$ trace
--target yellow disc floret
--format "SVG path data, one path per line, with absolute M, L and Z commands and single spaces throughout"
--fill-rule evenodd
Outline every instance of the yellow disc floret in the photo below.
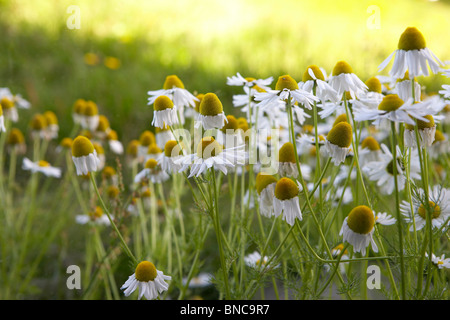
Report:
M 368 136 L 361 142 L 361 146 L 364 150 L 366 148 L 372 151 L 380 150 L 380 146 L 377 140 L 374 138 L 370 136 Z
M 311 69 L 317 79 L 324 81 L 325 79 L 323 74 L 319 67 L 315 65 L 311 65 L 310 67 L 309 65 L 303 75 L 303 82 L 309 81 L 310 80 L 314 80 L 309 73 L 308 70 Z
M 199 113 L 200 111 L 200 105 L 202 100 L 204 96 L 205 95 L 201 93 L 195 96 L 198 100 L 193 101 L 195 102 L 195 108 L 194 106 L 195 111 Z
M 141 282 L 147 282 L 152 281 L 156 278 L 157 274 L 157 272 L 156 268 L 153 263 L 146 261 L 144 261 L 139 263 L 135 270 L 135 279 Z
M 275 197 L 280 200 L 288 200 L 293 198 L 297 196 L 299 192 L 298 186 L 297 185 L 293 180 L 289 178 L 283 177 L 277 183 L 275 187 Z
M 83 110 L 83 115 L 90 117 L 98 115 L 98 108 L 96 103 L 92 101 L 87 101 L 85 106 Z
M 406 51 L 413 50 L 417 50 L 424 49 L 426 46 L 426 42 L 424 37 L 420 31 L 417 28 L 413 27 L 408 27 L 402 34 L 400 37 L 398 44 L 398 49 L 404 50 Z
M 224 121 L 224 125 L 221 130 L 222 132 L 227 133 L 227 130 L 236 130 L 240 127 L 239 126 L 237 119 L 232 115 L 227 115 L 227 122 Z
M 291 142 L 287 142 L 283 144 L 279 151 L 279 162 L 288 162 L 295 163 L 296 161 L 294 147 L 292 143 Z
M 429 201 L 429 207 L 432 211 L 432 219 L 435 219 L 439 217 L 441 213 L 441 209 L 439 205 L 438 205 L 432 201 Z M 418 214 L 424 219 L 426 219 L 427 208 L 422 204 L 421 204 L 418 209 Z
M 37 131 L 45 129 L 47 126 L 47 122 L 45 118 L 42 114 L 35 114 L 32 119 L 30 125 L 31 129 Z
M 334 145 L 335 145 L 342 148 L 347 148 L 351 145 L 352 139 L 352 128 L 349 123 L 345 122 L 340 122 L 333 126 L 332 128 L 329 132 L 327 136 L 327 140 Z
M 165 96 L 160 96 L 156 98 L 154 102 L 154 110 L 159 111 L 165 110 L 167 109 L 171 109 L 174 107 L 174 103 L 173 102 L 169 97 Z
M 89 216 L 90 216 L 92 220 L 95 220 L 99 218 L 103 215 L 103 210 L 100 208 L 102 207 L 96 206 L 95 210 L 89 212 Z
M 433 144 L 439 142 L 445 141 L 445 137 L 441 131 L 437 129 L 436 128 L 435 136 L 435 140 L 434 138 Z
M 197 150 L 197 156 L 204 159 L 215 156 L 219 154 L 223 151 L 223 146 L 219 143 L 212 137 L 206 137 L 202 139 L 198 145 Z
M 132 140 L 128 143 L 126 151 L 127 153 L 128 154 L 133 157 L 136 157 L 138 153 L 138 148 L 140 144 L 138 140 L 134 139 L 135 140 Z
M 7 97 L 3 97 L 0 101 L 0 104 L 3 109 L 10 109 L 14 107 L 14 102 L 8 98 Z
M 156 143 L 152 143 L 148 148 L 147 154 L 158 154 L 162 153 L 162 150 Z
M 291 90 L 295 90 L 299 89 L 298 84 L 290 75 L 282 75 L 281 77 L 280 75 L 275 86 L 275 90 L 281 90 L 286 89 Z
M 156 139 L 154 133 L 148 130 L 144 130 L 146 131 L 142 132 L 139 138 L 139 142 L 141 146 L 148 146 L 152 144 L 152 143 L 156 143 Z
M 12 128 L 9 132 L 8 138 L 7 139 L 7 143 L 11 145 L 16 145 L 24 143 L 24 136 L 22 132 L 18 129 L 16 128 Z
M 183 89 L 185 88 L 183 83 L 179 78 L 178 76 L 174 75 L 170 75 L 168 76 L 167 76 L 163 85 L 163 89 L 167 90 L 169 89 L 173 89 L 174 87 L 178 88 Z
M 374 92 L 381 93 L 382 91 L 382 87 L 381 83 L 379 79 L 375 77 L 370 77 L 365 83 L 368 88 L 369 93 L 370 92 Z
M 181 155 L 182 155 L 182 148 L 180 144 L 175 140 L 170 140 L 166 142 L 164 149 L 164 153 L 166 157 L 175 157 Z
M 356 207 L 352 209 L 347 218 L 347 223 L 350 229 L 356 233 L 361 234 L 367 234 L 371 232 L 374 226 L 375 222 L 373 211 L 368 207 L 364 205 Z
M 332 74 L 333 76 L 337 76 L 341 74 L 346 74 L 353 73 L 353 69 L 351 67 L 347 62 L 343 61 L 338 61 L 333 69 Z
M 158 164 L 158 161 L 155 159 L 150 159 L 146 161 L 145 166 L 146 169 L 155 169 Z
M 213 93 L 208 93 L 204 95 L 200 104 L 200 113 L 205 116 L 214 116 L 219 114 L 223 112 L 223 106 L 217 95 Z
M 347 122 L 348 124 L 348 119 L 346 113 L 343 113 L 341 114 L 337 117 L 336 118 L 333 124 L 333 126 L 334 126 L 339 123 L 342 122 Z
M 72 154 L 74 157 L 78 157 L 87 156 L 95 151 L 94 146 L 91 142 L 90 140 L 83 136 L 79 136 L 74 139 L 74 140 L 72 144 Z
M 50 166 L 49 162 L 43 160 L 39 160 L 37 164 L 38 164 L 39 167 L 48 167 Z
M 277 180 L 273 175 L 265 174 L 261 172 L 259 172 L 256 177 L 255 183 L 258 194 L 262 194 L 260 193 L 270 184 L 275 183 L 278 181 Z
M 56 125 L 58 124 L 58 120 L 56 114 L 54 112 L 50 111 L 45 111 L 43 115 L 45 118 L 48 125 Z
M 424 118 L 428 120 L 428 122 L 418 119 L 417 118 L 417 123 L 416 121 L 419 130 L 423 130 L 427 128 L 431 128 L 435 126 L 434 118 L 430 115 L 425 115 Z M 405 128 L 409 130 L 414 130 L 415 126 L 407 123 L 406 125 L 405 123 Z
M 378 107 L 378 110 L 382 110 L 385 111 L 390 112 L 394 111 L 401 107 L 404 103 L 402 99 L 401 100 L 397 94 L 390 94 L 385 96 L 381 102 Z

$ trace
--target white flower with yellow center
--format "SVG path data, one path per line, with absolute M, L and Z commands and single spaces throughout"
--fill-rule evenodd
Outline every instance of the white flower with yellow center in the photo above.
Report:
M 226 115 L 227 120 L 224 122 L 224 126 L 219 130 L 217 132 L 216 140 L 221 144 L 225 146 L 225 148 L 243 144 L 245 143 L 245 138 L 240 129 L 239 123 L 237 119 L 232 115 Z
M 206 93 L 203 97 L 200 104 L 199 109 L 199 114 L 197 119 L 196 128 L 198 128 L 201 124 L 204 130 L 217 129 L 221 129 L 228 120 L 227 119 L 223 111 L 223 107 L 222 103 L 216 94 L 212 93 Z
M 148 148 L 147 151 L 147 153 L 144 157 L 144 162 L 145 162 L 150 159 L 154 159 L 159 160 L 161 157 L 163 153 L 163 151 L 156 143 L 152 143 Z
M 180 122 L 184 125 L 184 107 L 188 107 L 195 108 L 195 103 L 199 99 L 185 89 L 184 83 L 180 79 L 178 76 L 174 75 L 167 76 L 163 85 L 163 89 L 152 91 L 148 91 L 149 98 L 148 99 L 148 105 L 152 105 L 159 96 L 166 96 L 170 98 L 173 102 L 176 107 L 179 114 L 178 115 L 180 118 Z
M 260 87 L 266 90 L 271 88 L 267 87 L 273 82 L 273 77 L 269 77 L 265 79 L 258 79 L 250 77 L 248 77 L 244 78 L 238 71 L 235 76 L 227 77 L 227 85 L 232 86 L 241 86 L 249 88 L 254 87 L 255 85 Z
M 380 212 L 375 214 L 375 222 L 376 224 L 387 225 L 392 225 L 396 223 L 396 219 L 389 215 L 385 212 Z
M 450 258 L 445 258 L 445 254 L 443 254 L 439 257 L 432 253 L 431 260 L 434 265 L 439 269 L 447 268 L 448 270 L 450 267 Z M 428 253 L 424 253 L 427 258 L 429 257 Z
M 143 159 L 147 155 L 149 148 L 151 145 L 156 143 L 156 141 L 155 134 L 149 130 L 145 130 L 140 134 L 138 142 L 136 146 L 137 146 L 136 155 L 138 158 Z
M 175 161 L 176 165 L 181 165 L 180 173 L 190 167 L 190 173 L 189 177 L 199 176 L 208 169 L 212 168 L 220 170 L 225 174 L 227 174 L 227 168 L 233 168 L 237 165 L 244 165 L 246 157 L 245 146 L 244 144 L 230 148 L 225 148 L 212 137 L 204 137 L 199 143 L 197 147 L 197 152 L 194 154 L 187 155 Z
M 437 185 L 430 189 L 429 192 L 428 207 L 426 204 L 425 194 L 423 189 L 419 189 L 417 195 L 412 198 L 412 212 L 411 209 L 411 203 L 404 201 L 400 204 L 401 213 L 405 216 L 405 220 L 409 223 L 415 222 L 415 229 L 419 230 L 425 227 L 427 213 L 430 212 L 432 227 L 438 229 L 442 227 L 444 223 L 448 223 L 447 219 L 450 217 L 450 194 L 448 190 Z M 414 225 L 412 224 L 409 231 L 414 231 Z
M 367 247 L 371 244 L 373 252 L 378 252 L 378 248 L 373 238 L 373 235 L 375 223 L 375 217 L 373 211 L 368 207 L 364 205 L 354 207 L 346 218 L 345 218 L 341 229 L 339 235 L 343 236 L 343 241 L 347 242 L 353 246 L 354 252 L 360 252 L 365 257 Z
M 414 78 L 410 79 L 408 70 L 407 72 L 406 70 L 405 76 L 402 78 L 397 80 L 391 92 L 393 94 L 397 94 L 400 98 L 401 99 L 405 101 L 412 97 L 413 97 L 413 91 L 412 86 L 413 86 L 412 82 L 414 81 L 414 96 L 416 101 L 420 101 L 421 99 L 421 90 L 422 90 L 421 86 Z
M 175 140 L 170 140 L 166 143 L 163 154 L 159 157 L 161 164 L 161 168 L 168 173 L 177 173 L 181 169 L 181 165 L 175 163 L 175 161 L 183 157 L 183 151 L 182 142 L 179 143 Z
M 3 110 L 1 104 L 0 105 L 0 132 L 6 132 L 6 129 L 4 121 Z
M 73 140 L 72 147 L 72 158 L 76 168 L 77 175 L 86 175 L 90 172 L 94 172 L 101 168 L 101 162 L 97 154 L 97 152 L 90 140 L 83 136 L 78 136 Z
M 274 214 L 273 207 L 274 196 L 275 188 L 277 180 L 273 175 L 262 173 L 264 172 L 259 172 L 256 177 L 256 181 L 255 182 L 256 188 L 258 195 L 259 204 L 259 208 L 261 215 L 269 218 Z
M 415 123 L 414 118 L 427 122 L 428 120 L 423 116 L 434 113 L 430 106 L 430 102 L 421 102 L 413 103 L 412 98 L 405 101 L 399 98 L 399 96 L 395 94 L 389 94 L 384 97 L 376 110 L 362 105 L 355 105 L 353 111 L 355 121 L 367 121 L 373 120 L 372 124 L 379 125 L 382 120 L 387 120 L 395 122 L 402 122 L 414 125 Z
M 100 117 L 98 111 L 98 107 L 96 103 L 92 101 L 86 101 L 85 105 L 82 109 L 81 121 L 80 123 L 82 127 L 83 128 L 88 130 L 92 132 L 94 132 L 98 126 L 100 119 Z
M 5 88 L 0 88 L 0 100 L 4 97 L 13 102 L 16 107 L 23 109 L 30 109 L 31 106 L 30 102 L 25 99 L 19 94 L 15 94 L 15 95 L 11 92 L 9 88 L 3 87 Z
M 155 130 L 155 135 L 156 143 L 160 148 L 164 148 L 165 144 L 169 141 L 171 140 L 175 140 L 175 136 L 174 135 L 168 126 L 164 126 L 163 128 L 156 127 Z
M 171 280 L 171 276 L 164 275 L 162 271 L 157 270 L 153 263 L 146 261 L 141 261 L 137 266 L 134 272 L 123 285 L 121 289 L 127 297 L 137 289 L 139 290 L 139 294 L 138 298 L 139 300 L 144 296 L 148 300 L 153 300 L 159 297 L 160 294 L 168 290 L 169 286 L 166 282 Z
M 156 98 L 153 105 L 154 106 L 154 110 L 152 123 L 155 127 L 162 128 L 166 126 L 171 126 L 178 123 L 177 108 L 169 97 L 163 95 Z
M 335 165 L 339 165 L 341 163 L 345 161 L 346 156 L 350 153 L 352 140 L 352 128 L 350 124 L 346 121 L 342 121 L 333 126 L 329 132 L 326 138 L 325 143 L 325 147 L 329 155 L 332 159 Z
M 277 183 L 275 187 L 274 194 L 275 196 L 273 202 L 274 213 L 275 217 L 277 217 L 282 214 L 282 218 L 291 226 L 295 224 L 295 219 L 302 220 L 302 215 L 298 195 L 300 191 L 299 185 L 289 178 L 283 177 Z
M 421 120 L 417 120 L 417 128 L 419 135 L 419 143 L 421 148 L 427 148 L 431 146 L 434 141 L 436 132 L 436 125 L 434 119 L 431 115 L 426 115 L 423 117 L 429 121 L 426 122 Z M 416 137 L 415 126 L 410 124 L 406 124 L 404 134 L 404 141 L 406 147 L 417 148 L 417 141 Z
M 51 177 L 60 178 L 61 176 L 61 169 L 56 167 L 51 166 L 47 161 L 42 160 L 35 162 L 34 162 L 29 159 L 25 157 L 26 158 L 23 158 L 22 168 L 25 170 L 30 171 L 34 173 L 36 172 L 40 172 L 47 176 Z
M 144 169 L 139 172 L 134 178 L 134 182 L 137 183 L 141 183 L 147 180 L 151 180 L 154 183 L 161 183 L 169 179 L 170 177 L 161 167 L 159 163 L 156 159 L 151 158 L 146 161 Z
M 305 90 L 299 88 L 298 83 L 289 75 L 283 75 L 279 77 L 274 90 L 269 90 L 266 92 L 261 92 L 255 93 L 255 100 L 259 101 L 258 105 L 261 109 L 271 115 L 271 109 L 275 109 L 280 108 L 280 104 L 284 105 L 289 101 L 294 112 L 298 112 L 297 117 L 303 115 L 303 110 L 298 106 L 301 105 L 310 110 L 312 109 L 312 104 L 320 100 L 311 93 Z
M 45 118 L 42 114 L 35 114 L 31 120 L 30 123 L 30 133 L 33 139 L 39 139 L 50 140 L 49 131 L 48 133 L 47 126 L 47 122 Z
M 368 89 L 367 85 L 361 80 L 358 77 L 353 71 L 352 67 L 348 63 L 344 61 L 338 61 L 333 69 L 332 74 L 328 81 L 331 87 L 341 96 L 345 93 L 348 92 L 352 99 L 355 99 L 366 92 Z
M 360 143 L 358 154 L 360 165 L 363 166 L 367 163 L 380 160 L 381 150 L 380 145 L 377 140 L 373 137 L 372 136 L 368 136 L 362 140 L 361 145 Z
M 95 210 L 91 211 L 87 214 L 81 215 L 77 215 L 75 218 L 76 223 L 84 225 L 85 224 L 91 224 L 109 226 L 111 223 L 108 217 L 104 213 L 100 206 L 96 206 Z
M 307 70 L 303 73 L 303 83 L 301 88 L 306 91 L 314 94 L 313 90 L 315 89 L 315 96 L 319 98 L 322 103 L 329 101 L 336 103 L 340 101 L 341 98 L 335 89 L 334 89 L 325 81 L 325 77 L 322 71 L 319 67 L 315 65 L 307 66 Z
M 278 173 L 282 176 L 287 176 L 297 178 L 299 174 L 296 163 L 295 153 L 293 144 L 290 142 L 285 142 L 279 150 L 278 159 Z
M 119 155 L 123 154 L 124 150 L 124 149 L 123 145 L 121 141 L 119 141 L 118 136 L 116 131 L 111 129 L 108 133 L 106 137 L 110 150 L 114 153 Z
M 260 253 L 256 251 L 254 251 L 244 257 L 244 261 L 247 266 L 256 269 L 261 269 L 267 267 L 266 265 L 270 257 L 266 256 L 262 257 Z M 273 267 L 278 267 L 278 264 Z
M 429 73 L 427 63 L 434 75 L 440 71 L 440 65 L 444 65 L 434 54 L 432 51 L 427 48 L 425 39 L 421 32 L 416 27 L 409 27 L 401 34 L 398 44 L 398 49 L 389 55 L 379 66 L 379 72 L 383 70 L 389 63 L 395 54 L 394 62 L 392 68 L 389 72 L 389 75 L 394 78 L 399 79 L 404 77 L 407 70 L 412 78 L 423 75 L 428 77 Z
M 47 124 L 46 128 L 48 137 L 51 139 L 56 139 L 58 136 L 59 128 L 58 119 L 56 115 L 53 111 L 47 110 L 49 111 L 44 112 L 43 115 L 46 120 Z
M 80 125 L 81 125 L 83 116 L 83 111 L 86 105 L 86 100 L 82 99 L 78 99 L 74 102 L 72 112 L 72 117 L 75 124 Z

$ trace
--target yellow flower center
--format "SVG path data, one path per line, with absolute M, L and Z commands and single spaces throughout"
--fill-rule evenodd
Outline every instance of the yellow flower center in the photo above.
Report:
M 198 145 L 197 150 L 197 156 L 204 159 L 215 156 L 219 154 L 223 151 L 223 146 L 218 143 L 213 137 L 206 137 L 202 139 Z
M 105 166 L 102 172 L 103 176 L 105 179 L 109 179 L 115 176 L 116 175 L 116 171 L 113 167 L 109 166 Z
M 100 143 L 95 143 L 93 144 L 95 151 L 96 149 L 97 154 L 99 154 L 100 155 L 105 153 L 104 150 L 104 149 Z
M 154 159 L 150 159 L 146 161 L 145 166 L 146 169 L 152 169 L 156 168 L 157 164 L 158 166 L 158 161 Z
M 200 105 L 202 100 L 204 96 L 204 94 L 199 94 L 195 97 L 199 100 L 197 101 L 195 101 L 195 108 L 194 108 L 196 112 L 200 112 Z
M 100 132 L 105 132 L 110 128 L 110 124 L 109 121 L 106 116 L 102 115 L 100 115 L 99 118 L 99 122 L 96 130 Z
M 275 187 L 275 195 L 277 199 L 282 200 L 288 200 L 293 198 L 297 196 L 299 191 L 297 184 L 292 180 L 288 178 L 284 177 L 283 176 L 277 183 Z
M 95 220 L 99 218 L 103 215 L 103 210 L 98 206 L 96 206 L 95 210 L 90 212 L 89 211 L 89 215 L 93 221 L 94 220 Z
M 140 144 L 138 140 L 131 140 L 127 146 L 127 154 L 131 155 L 132 157 L 136 157 L 138 152 L 138 147 Z
M 165 96 L 160 96 L 156 98 L 154 102 L 154 110 L 159 111 L 161 111 L 167 109 L 171 109 L 174 107 L 174 103 L 173 102 L 169 97 Z
M 370 136 L 368 137 L 367 137 L 362 141 L 361 146 L 363 149 L 367 148 L 372 151 L 380 150 L 380 146 L 376 139 Z
M 94 152 L 94 146 L 91 142 L 90 140 L 83 136 L 77 136 L 79 137 L 75 138 L 72 144 L 72 155 L 75 157 L 79 157 L 86 156 Z
M 200 104 L 200 113 L 205 116 L 214 116 L 219 114 L 223 112 L 223 106 L 217 95 L 213 93 L 208 93 L 204 95 Z
M 346 122 L 348 123 L 347 115 L 344 113 L 343 113 L 339 115 L 335 120 L 333 124 L 333 126 L 334 126 L 339 123 L 342 122 Z
M 343 61 L 338 61 L 333 69 L 332 74 L 333 76 L 337 76 L 341 74 L 346 74 L 353 73 L 353 69 L 351 67 L 347 62 Z
M 167 76 L 163 85 L 163 89 L 167 90 L 169 89 L 173 89 L 174 87 L 178 88 L 183 89 L 185 88 L 183 82 L 175 75 L 170 75 L 168 76 Z
M 287 142 L 280 148 L 279 153 L 279 162 L 288 162 L 295 163 L 296 161 L 294 147 L 292 143 L 291 142 Z
M 36 114 L 32 119 L 30 125 L 30 126 L 32 129 L 33 130 L 42 130 L 47 126 L 47 122 L 44 116 L 40 114 Z
M 173 157 L 177 156 L 182 155 L 182 148 L 180 144 L 175 140 L 169 140 L 165 145 L 164 150 L 165 156 L 168 157 Z
M 157 274 L 157 272 L 156 268 L 153 263 L 146 261 L 144 261 L 139 263 L 135 270 L 135 277 L 138 281 L 143 282 L 147 282 L 152 281 L 156 278 Z
M 278 90 L 288 89 L 289 90 L 295 90 L 299 89 L 298 84 L 290 75 L 282 75 L 284 76 L 279 76 L 279 77 L 275 86 L 275 89 Z
M 116 198 L 120 192 L 118 188 L 115 186 L 112 185 L 107 188 L 107 194 L 109 198 Z
M 389 174 L 394 175 L 394 160 L 391 160 L 388 164 L 386 168 L 386 170 Z M 399 173 L 400 169 L 404 169 L 403 168 L 402 162 L 400 158 L 398 158 L 397 161 L 397 176 Z
M 356 207 L 352 209 L 347 218 L 347 223 L 350 229 L 355 232 L 361 234 L 367 234 L 373 229 L 375 222 L 374 215 L 371 209 L 365 205 L 361 205 Z
M 437 142 L 444 141 L 445 141 L 445 137 L 441 131 L 437 129 L 436 128 L 435 137 L 435 141 L 434 139 L 433 144 Z
M 74 113 L 78 114 L 82 114 L 85 112 L 83 111 L 86 105 L 86 101 L 83 99 L 77 99 L 74 104 L 73 109 Z
M 152 143 L 148 148 L 147 154 L 158 154 L 162 153 L 162 151 L 156 143 Z
M 418 50 L 422 49 L 426 47 L 426 42 L 424 37 L 420 31 L 417 28 L 413 27 L 408 27 L 402 34 L 400 37 L 398 44 L 398 49 L 405 50 L 405 51 L 412 50 Z
M 433 202 L 434 201 L 429 201 L 429 207 L 431 208 L 432 212 L 432 219 L 435 219 L 439 217 L 441 213 L 441 211 L 440 206 Z M 424 219 L 426 219 L 427 209 L 422 203 L 418 209 L 418 214 Z
M 3 109 L 9 109 L 14 107 L 14 102 L 6 97 L 4 97 L 0 100 L 0 104 Z
M 275 183 L 278 181 L 277 180 L 273 175 L 265 174 L 261 172 L 259 172 L 256 177 L 255 183 L 258 194 L 262 194 L 260 193 L 270 184 Z
M 229 121 L 225 123 L 225 121 L 224 120 L 224 125 L 221 130 L 222 132 L 227 133 L 227 130 L 236 130 L 239 128 L 237 119 L 232 115 L 227 115 L 227 120 Z
M 24 142 L 24 137 L 22 133 L 19 129 L 15 128 L 12 128 L 9 133 L 7 141 L 7 143 L 13 145 L 20 144 Z
M 332 128 L 329 132 L 327 136 L 327 140 L 331 143 L 339 147 L 343 148 L 347 148 L 351 145 L 352 137 L 352 128 L 349 123 L 345 122 L 340 122 L 333 126 Z
M 430 121 L 426 122 L 422 120 L 418 119 L 417 120 L 417 125 L 419 130 L 423 130 L 427 128 L 431 128 L 435 126 L 434 118 L 430 115 L 427 115 L 423 117 Z M 405 128 L 409 130 L 414 130 L 415 126 L 407 123 L 406 125 L 405 123 Z
M 90 117 L 93 116 L 98 115 L 98 108 L 96 104 L 92 101 L 87 101 L 85 106 L 83 110 L 83 114 Z
M 55 113 L 51 111 L 47 111 L 42 115 L 45 117 L 47 124 L 51 125 L 55 125 L 58 124 L 58 120 L 57 117 Z
M 38 162 L 38 166 L 41 167 L 48 167 L 50 166 L 49 162 L 43 160 L 39 160 Z
M 156 143 L 156 140 L 154 135 L 151 131 L 145 130 L 140 136 L 139 141 L 140 145 L 144 146 L 148 146 L 152 144 L 152 143 Z
M 374 92 L 381 93 L 382 91 L 382 87 L 381 83 L 379 79 L 375 77 L 370 77 L 365 83 L 368 88 L 369 93 L 370 92 Z
M 303 75 L 303 82 L 309 81 L 310 80 L 314 80 L 309 73 L 308 70 L 311 69 L 315 77 L 320 80 L 324 81 L 325 79 L 323 74 L 319 67 L 315 65 L 311 65 L 310 67 L 309 65 Z
M 67 138 L 63 138 L 60 143 L 60 146 L 64 148 L 71 148 L 73 141 L 73 139 L 69 137 L 65 137 Z
M 309 124 L 305 124 L 303 127 L 304 132 L 312 134 L 311 133 L 313 132 L 314 128 L 314 126 Z
M 246 118 L 242 117 L 241 117 L 237 119 L 238 124 L 238 128 L 244 131 L 244 132 L 248 130 L 249 128 L 248 122 L 247 122 Z
M 391 112 L 396 110 L 402 106 L 404 102 L 397 94 L 389 94 L 384 97 L 382 101 L 378 106 L 378 110 L 382 110 L 384 111 Z

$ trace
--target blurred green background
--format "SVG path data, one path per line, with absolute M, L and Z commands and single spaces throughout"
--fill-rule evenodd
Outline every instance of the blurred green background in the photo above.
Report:
M 20 93 L 33 104 L 33 110 L 21 111 L 21 117 L 28 119 L 36 112 L 51 110 L 58 115 L 61 126 L 60 136 L 68 135 L 72 127 L 71 109 L 75 100 L 81 98 L 93 100 L 99 105 L 100 112 L 108 116 L 113 129 L 118 131 L 120 139 L 125 142 L 137 137 L 140 132 L 151 127 L 152 109 L 147 104 L 147 91 L 161 88 L 167 74 L 178 74 L 189 91 L 199 93 L 214 92 L 219 95 L 227 111 L 237 113 L 231 107 L 232 95 L 241 92 L 237 87 L 226 87 L 226 78 L 239 72 L 244 76 L 262 77 L 277 76 L 287 73 L 299 81 L 308 65 L 315 64 L 325 68 L 330 73 L 337 60 L 347 60 L 363 81 L 377 73 L 377 67 L 397 46 L 398 38 L 407 26 L 415 26 L 424 34 L 429 48 L 443 61 L 450 60 L 450 1 L 400 0 L 393 1 L 371 0 L 308 1 L 298 0 L 267 1 L 263 0 L 194 0 L 190 1 L 172 0 L 89 1 L 85 0 L 0 0 L 0 87 L 8 87 L 15 93 Z M 75 13 L 67 9 L 74 4 L 79 7 L 80 29 L 69 29 L 67 23 Z M 433 76 L 423 80 L 430 91 L 437 91 L 444 80 L 442 76 Z M 21 121 L 21 126 L 27 126 L 27 121 Z

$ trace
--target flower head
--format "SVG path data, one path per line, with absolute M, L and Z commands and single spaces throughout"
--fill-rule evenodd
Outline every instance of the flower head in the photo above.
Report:
M 295 222 L 296 218 L 302 221 L 302 215 L 299 203 L 298 195 L 300 191 L 298 184 L 293 181 L 292 179 L 284 177 L 279 180 L 276 184 L 274 192 L 275 196 L 273 202 L 274 214 L 277 218 L 281 214 L 283 214 L 283 218 L 286 222 L 292 226 Z
M 78 136 L 73 140 L 72 147 L 72 158 L 76 167 L 77 175 L 86 175 L 90 172 L 96 172 L 100 167 L 101 163 L 96 150 L 90 140 L 83 136 Z

